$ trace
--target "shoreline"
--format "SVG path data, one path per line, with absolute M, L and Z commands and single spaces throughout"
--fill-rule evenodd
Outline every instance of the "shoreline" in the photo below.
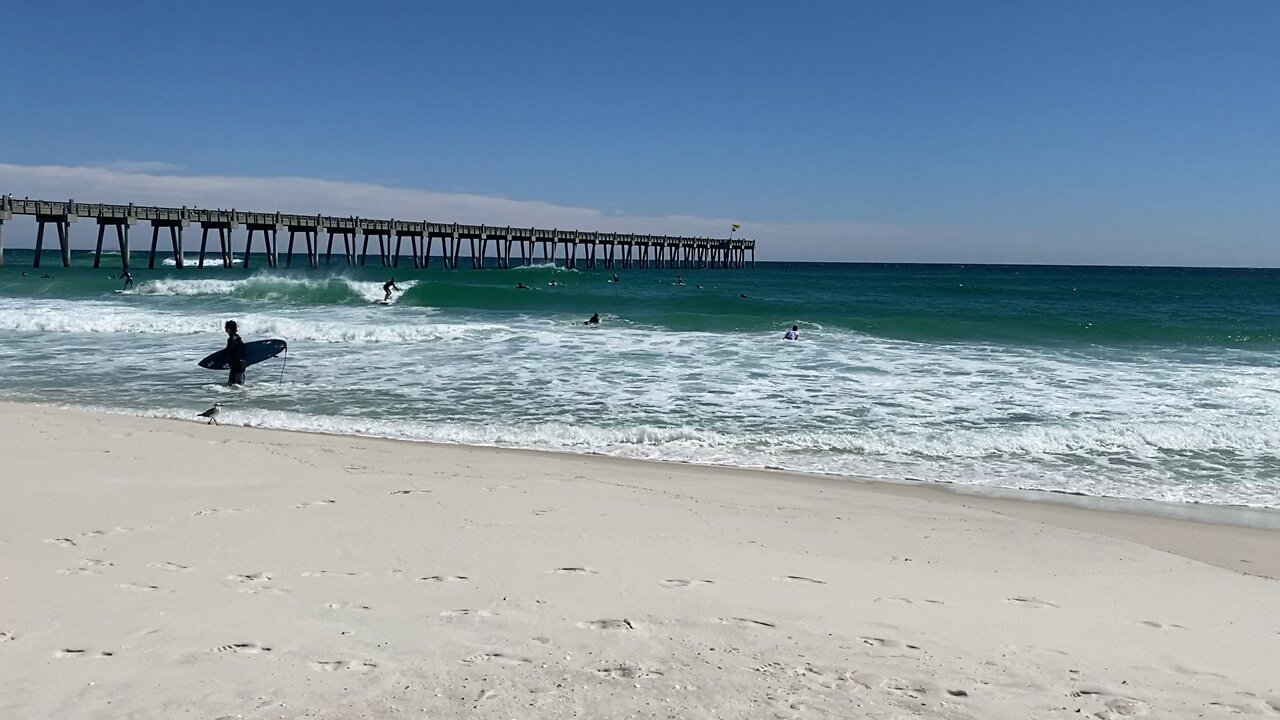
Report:
M 936 720 L 1153 716 L 1221 718 L 1280 713 L 1280 630 L 1273 611 L 1280 599 L 1279 532 L 951 492 L 947 489 L 723 467 L 296 432 L 5 403 L 0 405 L 0 453 L 6 460 L 0 505 L 0 671 L 11 683 L 0 704 L 4 717 L 240 717 L 248 719 L 378 717 L 572 718 L 915 717 Z
M 837 486 L 854 485 L 876 493 L 943 502 L 960 502 L 983 510 L 1063 528 L 1116 537 L 1229 570 L 1280 580 L 1280 509 L 1088 495 L 1062 491 L 962 484 L 938 480 L 890 479 L 803 472 L 777 468 L 762 468 L 643 458 L 628 458 L 596 453 L 480 445 L 309 430 L 226 424 L 218 426 L 242 431 L 331 438 L 339 441 L 358 440 L 442 449 L 472 449 L 541 457 L 588 458 L 605 463 L 617 463 L 621 470 L 632 464 L 694 468 L 708 472 L 732 475 L 742 473 L 795 482 L 831 483 Z M 200 420 L 138 415 L 118 409 L 104 409 L 114 416 L 160 423 L 204 425 Z M 0 403 L 0 414 L 9 406 L 46 408 L 88 415 L 95 411 L 77 406 L 4 401 Z M 1230 548 L 1213 541 L 1214 527 L 1236 529 Z M 1124 516 L 1125 522 L 1109 522 L 1109 516 Z
M 1108 495 L 1091 495 L 1076 491 L 962 483 L 940 479 L 932 480 L 912 477 L 890 478 L 795 470 L 779 467 L 735 465 L 675 459 L 626 457 L 591 451 L 529 448 L 490 444 L 464 443 L 357 433 L 343 433 L 324 430 L 222 423 L 228 427 L 339 438 L 355 438 L 443 447 L 483 448 L 510 452 L 589 457 L 625 462 L 653 463 L 747 472 L 755 472 L 797 477 L 948 492 L 958 495 L 1034 503 L 1045 503 L 1101 512 L 1148 516 L 1206 524 L 1238 527 L 1280 532 L 1280 508 L 1262 505 L 1228 504 L 1136 498 Z M 191 421 L 184 418 L 158 415 L 143 415 L 127 409 L 37 401 L 27 402 L 0 399 L 0 408 L 6 405 L 42 407 L 88 413 L 102 412 L 120 416 L 182 423 Z

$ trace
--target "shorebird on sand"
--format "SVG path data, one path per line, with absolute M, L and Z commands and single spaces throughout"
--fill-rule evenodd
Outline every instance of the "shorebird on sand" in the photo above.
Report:
M 223 403 L 215 403 L 212 407 L 199 414 L 198 417 L 203 417 L 208 418 L 208 424 L 220 425 L 219 424 L 216 419 L 220 413 L 223 406 Z

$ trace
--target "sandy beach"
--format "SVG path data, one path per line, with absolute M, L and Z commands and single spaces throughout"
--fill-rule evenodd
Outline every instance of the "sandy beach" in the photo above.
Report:
M 1123 718 L 1280 717 L 1280 532 L 909 486 L 767 472 L 286 432 L 0 404 L 0 678 L 0 718 L 526 718 Z

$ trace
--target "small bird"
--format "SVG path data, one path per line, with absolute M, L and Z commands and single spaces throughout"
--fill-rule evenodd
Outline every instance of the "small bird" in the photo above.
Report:
M 220 413 L 223 406 L 223 403 L 215 403 L 212 407 L 199 414 L 198 417 L 203 417 L 208 418 L 208 424 L 220 425 L 219 424 L 216 419 Z

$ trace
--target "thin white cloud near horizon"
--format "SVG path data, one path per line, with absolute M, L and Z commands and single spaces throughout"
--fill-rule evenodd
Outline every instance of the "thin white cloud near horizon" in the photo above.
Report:
M 388 186 L 362 182 L 286 176 L 264 177 L 178 174 L 180 166 L 161 162 L 114 161 L 81 166 L 0 164 L 0 194 L 54 200 L 223 208 L 379 218 L 428 219 L 434 221 L 647 234 L 728 237 L 731 222 L 743 223 L 737 236 L 756 239 L 759 260 L 852 262 L 1062 264 L 1248 265 L 1244 258 L 1214 257 L 1210 245 L 1154 243 L 1148 238 L 1072 237 L 1046 229 L 978 228 L 838 222 L 808 223 L 775 223 L 744 217 L 726 218 L 685 215 L 647 216 L 546 202 Z M 7 248 L 32 247 L 35 231 L 26 232 L 16 217 L 4 230 Z M 92 247 L 95 231 L 72 231 L 74 248 Z M 1161 257 L 1141 257 L 1155 249 Z

